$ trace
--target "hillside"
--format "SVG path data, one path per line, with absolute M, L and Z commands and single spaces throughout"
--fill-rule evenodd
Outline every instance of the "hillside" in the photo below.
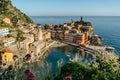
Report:
M 20 26 L 21 22 L 23 24 L 29 23 L 34 24 L 34 22 L 25 14 L 20 11 L 20 10 L 13 6 L 11 0 L 0 0 L 0 24 L 3 24 L 3 19 L 6 18 L 10 19 L 10 21 L 13 26 Z

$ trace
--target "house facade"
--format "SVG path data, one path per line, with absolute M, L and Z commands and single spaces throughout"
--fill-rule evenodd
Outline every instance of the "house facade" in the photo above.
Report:
M 5 38 L 1 41 L 3 42 L 5 47 L 7 47 L 11 45 L 16 41 L 15 38 L 11 37 L 9 38 Z
M 45 46 L 45 42 L 43 41 L 36 41 L 34 42 L 29 44 L 29 53 L 35 53 L 33 54 L 38 55 Z
M 0 27 L 0 36 L 5 36 L 9 34 L 9 29 L 4 27 Z

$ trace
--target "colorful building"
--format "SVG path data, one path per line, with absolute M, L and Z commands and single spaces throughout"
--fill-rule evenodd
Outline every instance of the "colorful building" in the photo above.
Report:
M 16 38 L 11 37 L 9 38 L 4 38 L 2 41 L 5 47 L 7 47 L 13 44 L 13 42 L 14 44 L 16 40 L 14 39 Z
M 29 49 L 29 44 L 33 42 L 31 39 L 28 38 L 24 40 L 25 41 L 20 42 L 20 48 L 23 49 L 25 49 L 28 53 Z
M 43 33 L 41 29 L 39 28 L 36 30 L 34 30 L 30 33 L 34 34 L 34 40 L 37 41 L 41 41 L 39 40 L 43 41 Z
M 69 33 L 69 30 L 65 30 L 63 33 L 63 40 L 65 40 L 65 35 Z
M 38 32 L 38 38 L 39 40 L 43 40 L 43 33 L 41 29 L 39 29 Z
M 64 32 L 60 31 L 59 34 L 59 38 L 60 40 L 64 40 Z
M 83 25 L 77 25 L 76 28 L 78 30 L 80 30 L 82 26 Z
M 70 26 L 74 27 L 75 26 L 75 22 L 72 22 Z
M 65 41 L 68 42 L 74 43 L 75 41 L 75 35 L 77 34 L 73 34 L 67 33 L 69 34 L 65 34 Z
M 51 37 L 52 39 L 56 39 L 56 31 L 51 31 Z
M 78 33 L 80 34 L 76 33 L 69 33 L 65 35 L 65 41 L 78 44 L 81 45 L 85 44 L 88 40 L 88 35 L 85 33 Z
M 89 39 L 88 35 L 89 37 L 89 34 L 88 33 L 84 33 L 85 35 L 85 43 L 87 43 Z
M 51 32 L 47 31 L 43 31 L 43 40 L 45 41 L 47 41 L 51 40 Z
M 4 64 L 4 62 L 9 62 L 13 61 L 13 57 L 14 55 L 12 51 L 10 50 L 4 50 L 0 52 L 0 58 Z
M 3 21 L 8 24 L 11 24 L 11 22 L 9 18 L 4 18 Z
M 82 46 L 85 42 L 85 34 L 81 33 L 82 34 L 77 34 L 75 37 L 75 43 L 77 44 L 81 44 Z

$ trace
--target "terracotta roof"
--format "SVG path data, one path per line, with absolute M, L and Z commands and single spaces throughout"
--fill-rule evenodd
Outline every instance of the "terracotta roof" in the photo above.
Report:
M 3 52 L 12 53 L 12 51 L 7 49 L 3 50 Z
M 6 27 L 0 26 L 0 29 L 4 29 Z

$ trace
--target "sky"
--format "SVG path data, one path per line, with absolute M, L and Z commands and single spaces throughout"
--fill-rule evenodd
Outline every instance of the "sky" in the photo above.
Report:
M 13 5 L 19 9 L 23 12 L 30 16 L 120 16 L 120 0 L 12 0 Z

